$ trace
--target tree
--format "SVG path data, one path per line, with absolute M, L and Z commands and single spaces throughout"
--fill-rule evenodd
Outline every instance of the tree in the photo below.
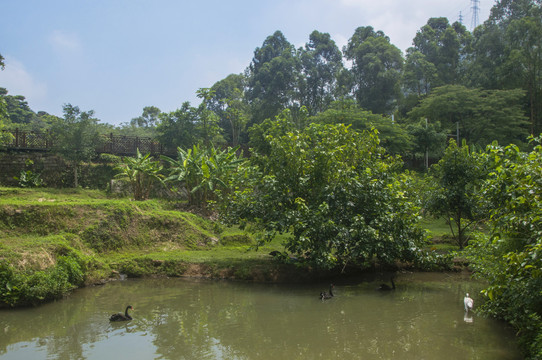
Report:
M 247 70 L 248 74 L 248 79 L 247 98 L 252 108 L 253 113 L 252 123 L 259 123 L 268 118 L 272 118 L 285 108 L 293 108 L 295 104 L 296 94 L 298 86 L 300 70 L 300 64 L 294 47 L 287 40 L 280 31 L 276 31 L 273 35 L 266 38 L 261 48 L 256 48 L 251 64 Z
M 344 68 L 342 61 L 342 55 L 339 49 L 328 33 L 321 33 L 315 30 L 310 34 L 309 41 L 304 48 L 300 48 L 299 51 L 302 67 L 302 72 L 304 80 L 301 97 L 302 104 L 308 108 L 309 114 L 314 115 L 326 109 L 332 101 L 338 97 L 338 92 L 337 88 L 339 85 L 337 79 L 339 75 Z
M 521 88 L 526 91 L 527 96 L 524 106 L 524 111 L 529 117 L 531 123 L 530 132 L 536 134 L 542 130 L 542 74 L 541 70 L 542 66 L 542 5 L 539 1 L 531 0 L 500 0 L 493 6 L 489 19 L 474 32 L 472 51 L 467 58 L 468 71 L 467 84 L 492 89 L 508 89 Z
M 343 51 L 347 59 L 353 62 L 352 70 L 354 81 L 354 93 L 360 106 L 377 114 L 388 114 L 392 112 L 400 95 L 400 88 L 399 83 L 403 62 L 401 51 L 391 43 L 388 37 L 381 31 L 375 32 L 373 27 L 358 27 Z
M 468 241 L 467 231 L 484 216 L 477 206 L 477 195 L 483 179 L 488 175 L 482 159 L 465 144 L 460 147 L 452 139 L 441 160 L 430 168 L 430 174 L 433 180 L 433 187 L 428 195 L 427 206 L 428 211 L 438 217 L 444 217 L 460 249 L 467 245 Z
M 460 60 L 465 54 L 469 47 L 471 40 L 470 34 L 462 24 L 458 23 L 450 25 L 447 18 L 442 17 L 438 18 L 430 18 L 426 24 L 417 33 L 413 41 L 414 47 L 410 52 L 418 52 L 424 55 L 426 61 L 434 65 L 436 71 L 435 76 L 432 80 L 431 86 L 436 87 L 445 85 L 456 84 L 459 79 Z
M 534 138 L 532 143 L 533 147 L 532 152 L 523 152 L 516 146 L 512 145 L 505 147 L 491 146 L 487 152 L 488 159 L 492 164 L 492 170 L 480 192 L 480 201 L 490 209 L 490 217 L 487 224 L 489 233 L 478 237 L 471 244 L 468 249 L 470 263 L 476 274 L 488 284 L 483 292 L 486 300 L 479 309 L 484 313 L 508 321 L 516 330 L 527 359 L 537 359 L 542 357 L 542 299 L 539 292 L 542 287 L 542 202 L 539 195 L 542 191 L 542 155 L 541 138 Z
M 414 94 L 418 97 L 429 94 L 437 82 L 438 75 L 437 74 L 437 70 L 435 66 L 432 62 L 428 61 L 425 55 L 419 51 L 413 48 L 409 48 L 407 51 L 407 55 L 402 80 L 403 86 L 407 92 L 407 93 Z
M 250 174 L 260 174 L 253 179 L 252 188 L 246 185 L 230 195 L 228 206 L 221 213 L 232 222 L 250 223 L 259 228 L 270 238 L 276 233 L 287 232 L 291 234 L 285 248 L 299 259 L 321 268 L 350 265 L 363 266 L 376 259 L 382 263 L 390 264 L 397 259 L 412 260 L 423 237 L 416 223 L 417 208 L 407 198 L 403 182 L 395 172 L 402 166 L 397 158 L 386 156 L 375 131 L 359 133 L 342 124 L 336 125 L 310 124 L 305 130 L 281 130 L 284 126 L 291 129 L 291 124 L 285 121 L 274 121 L 265 137 L 269 144 L 270 151 L 268 155 L 254 153 L 250 160 L 257 169 Z
M 238 145 L 242 142 L 247 143 L 246 128 L 249 118 L 250 110 L 245 97 L 245 91 L 247 79 L 243 74 L 231 74 L 224 79 L 214 84 L 211 89 L 214 95 L 208 100 L 207 107 L 215 113 L 219 119 L 219 124 L 225 137 L 226 141 L 234 147 Z
M 153 128 L 157 126 L 159 122 L 159 117 L 161 110 L 154 106 L 147 106 L 143 108 L 143 112 L 141 116 L 134 118 L 130 121 L 130 125 L 131 124 L 138 127 L 149 128 Z
M 134 200 L 139 201 L 144 200 L 148 198 L 155 182 L 161 182 L 163 177 L 161 174 L 162 167 L 159 161 L 152 160 L 149 153 L 143 156 L 137 148 L 136 157 L 123 157 L 122 161 L 116 168 L 118 174 L 114 177 L 128 180 L 131 186 Z
M 500 143 L 513 143 L 520 144 L 528 138 L 528 124 L 522 110 L 522 100 L 524 96 L 524 91 L 518 89 L 512 90 L 491 90 L 469 89 L 460 85 L 447 85 L 436 89 L 408 114 L 412 122 L 417 122 L 426 117 L 430 122 L 439 121 L 448 133 L 454 133 L 458 125 L 461 139 L 466 139 L 468 143 L 484 146 L 496 140 Z
M 390 154 L 403 154 L 408 153 L 412 146 L 412 142 L 408 134 L 402 126 L 393 122 L 391 118 L 365 110 L 358 106 L 354 100 L 345 100 L 341 101 L 336 101 L 331 104 L 327 110 L 310 118 L 310 122 L 329 124 L 343 124 L 351 126 L 352 129 L 359 132 L 368 131 L 374 128 L 378 131 L 378 135 L 382 145 Z
M 96 150 L 103 141 L 98 131 L 97 124 L 99 120 L 93 117 L 94 112 L 92 110 L 84 112 L 80 111 L 79 107 L 68 104 L 63 105 L 64 118 L 58 118 L 51 128 L 51 134 L 53 142 L 53 150 L 59 154 L 65 159 L 70 162 L 74 172 L 74 187 L 78 187 L 78 168 L 82 162 L 87 162 L 92 160 L 96 154 Z
M 3 144 L 10 142 L 13 137 L 10 133 L 5 133 L 3 130 L 5 125 L 5 121 L 9 120 L 9 115 L 7 109 L 7 104 L 3 96 L 8 92 L 4 88 L 0 88 L 0 149 Z M 5 66 L 3 57 L 0 53 L 0 70 L 4 70 Z M 6 92 L 3 95 L 2 92 Z
M 208 146 L 212 143 L 222 143 L 222 138 L 220 134 L 221 130 L 218 124 L 218 117 L 212 110 L 208 109 L 207 104 L 214 95 L 214 91 L 209 88 L 201 88 L 197 90 L 197 97 L 202 99 L 202 102 L 198 108 L 199 118 L 197 125 L 198 132 L 200 133 L 204 145 Z
M 5 103 L 7 114 L 11 123 L 15 126 L 22 128 L 30 125 L 37 120 L 37 115 L 32 111 L 27 102 L 24 96 L 20 95 L 12 96 L 13 95 L 8 95 L 8 91 L 4 88 L 0 88 L 0 95 Z
M 428 167 L 429 157 L 434 158 L 440 158 L 446 146 L 447 135 L 441 128 L 440 122 L 430 123 L 426 120 L 420 120 L 419 123 L 410 124 L 406 126 L 406 130 L 413 140 L 413 157 L 425 157 L 425 166 Z
M 190 106 L 190 102 L 184 102 L 180 108 L 172 112 L 160 114 L 160 122 L 156 129 L 160 143 L 166 148 L 168 152 L 174 152 L 177 147 L 181 147 L 187 149 L 198 143 L 199 137 L 196 131 L 196 124 L 199 119 L 199 115 L 197 109 Z

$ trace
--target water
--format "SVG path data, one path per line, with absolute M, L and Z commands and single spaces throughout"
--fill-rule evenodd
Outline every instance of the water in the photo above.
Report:
M 278 285 L 222 281 L 179 279 L 128 280 L 78 290 L 66 299 L 35 308 L 0 311 L 0 359 L 304 359 L 485 359 L 521 359 L 512 332 L 502 323 L 475 315 L 464 317 L 463 295 L 469 291 L 477 304 L 480 285 L 457 275 L 435 274 L 399 274 L 396 279 L 397 290 L 388 292 L 375 291 L 378 279 L 336 281 L 334 299 L 322 301 L 318 298 L 320 291 L 327 290 L 328 284 Z M 112 313 L 122 312 L 129 303 L 135 308 L 131 322 L 111 323 L 107 320 Z

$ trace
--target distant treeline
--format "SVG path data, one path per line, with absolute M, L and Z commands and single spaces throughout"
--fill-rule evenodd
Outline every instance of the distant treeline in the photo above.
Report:
M 93 119 L 98 133 L 155 138 L 165 147 L 175 149 L 179 146 L 186 149 L 198 144 L 257 146 L 264 122 L 285 119 L 300 128 L 312 123 L 347 124 L 356 130 L 376 128 L 383 144 L 389 152 L 411 159 L 440 158 L 451 134 L 458 140 L 482 147 L 493 142 L 525 146 L 527 137 L 542 132 L 542 5 L 536 0 L 500 1 L 495 3 L 487 20 L 471 32 L 460 22 L 450 23 L 447 18 L 431 18 L 418 31 L 406 53 L 397 48 L 384 33 L 369 26 L 359 26 L 341 50 L 329 34 L 313 31 L 305 45 L 297 49 L 280 30 L 269 36 L 255 49 L 253 58 L 243 73 L 230 75 L 208 88 L 196 90 L 202 103 L 195 107 L 186 101 L 173 111 L 165 112 L 154 106 L 144 107 L 142 115 L 116 126 L 99 122 L 90 111 L 80 113 Z M 53 129 L 60 119 L 44 112 L 31 110 L 23 95 L 8 95 L 7 89 L 0 89 L 0 128 L 27 130 Z M 67 103 L 67 109 L 79 109 Z M 70 113 L 64 113 L 64 122 Z

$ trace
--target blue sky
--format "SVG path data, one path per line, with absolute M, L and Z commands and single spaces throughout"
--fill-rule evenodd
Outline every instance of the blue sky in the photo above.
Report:
M 196 106 L 200 102 L 195 95 L 198 88 L 208 87 L 232 73 L 242 73 L 250 64 L 255 48 L 261 46 L 266 37 L 280 30 L 295 47 L 303 46 L 314 29 L 329 34 L 342 49 L 357 27 L 370 25 L 388 35 L 392 43 L 404 51 L 410 46 L 417 31 L 432 17 L 446 16 L 452 22 L 457 21 L 461 12 L 465 26 L 470 29 L 472 16 L 471 0 L 276 0 L 272 1 L 242 0 L 219 1 L 215 0 L 3 0 L 0 27 L 0 53 L 5 59 L 5 70 L 0 72 L 0 87 L 7 88 L 9 95 L 25 95 L 31 109 L 61 116 L 63 104 L 70 103 L 84 111 L 93 110 L 101 122 L 118 125 L 140 115 L 144 106 L 156 106 L 166 112 L 178 109 L 185 100 Z M 495 0 L 479 0 L 479 22 L 486 20 Z

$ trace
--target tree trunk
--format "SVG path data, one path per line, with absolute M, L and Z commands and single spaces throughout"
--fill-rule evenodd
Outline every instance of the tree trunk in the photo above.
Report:
M 77 164 L 74 164 L 74 187 L 77 188 L 78 188 L 78 175 Z

